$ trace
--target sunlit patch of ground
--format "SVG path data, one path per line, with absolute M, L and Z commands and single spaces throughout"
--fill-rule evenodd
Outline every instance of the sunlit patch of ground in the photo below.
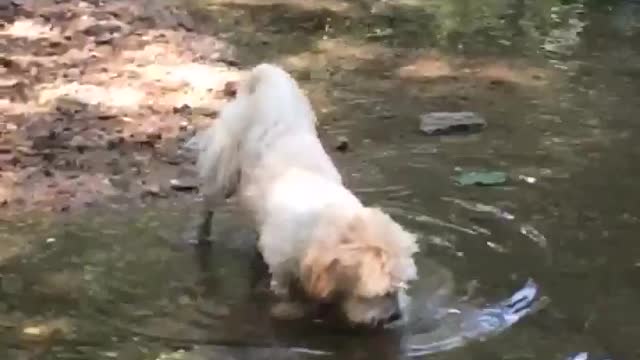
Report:
M 277 5 L 284 5 L 293 6 L 302 9 L 309 10 L 326 9 L 338 12 L 344 12 L 351 11 L 355 9 L 353 2 L 336 0 L 318 1 L 283 0 L 220 0 L 208 1 L 204 0 L 203 2 L 208 2 L 222 5 L 226 5 L 230 4 L 235 5 L 256 5 L 260 6 Z
M 59 40 L 61 37 L 61 33 L 59 29 L 45 23 L 40 19 L 20 19 L 0 30 L 0 36 L 20 37 L 32 40 L 43 39 L 50 39 Z
M 130 193 L 134 198 L 146 193 L 152 196 L 172 196 L 168 183 L 170 179 L 183 175 L 193 159 L 184 157 L 179 146 L 196 128 L 211 121 L 225 101 L 223 90 L 226 83 L 237 78 L 237 69 L 227 64 L 235 62 L 233 48 L 225 41 L 193 31 L 193 21 L 187 13 L 168 2 L 141 1 L 114 1 L 102 4 L 87 1 L 23 2 L 15 12 L 23 16 L 13 18 L 0 32 L 1 67 L 0 106 L 3 116 L 0 120 L 0 203 L 5 214 L 28 210 L 68 210 L 101 201 L 117 193 Z

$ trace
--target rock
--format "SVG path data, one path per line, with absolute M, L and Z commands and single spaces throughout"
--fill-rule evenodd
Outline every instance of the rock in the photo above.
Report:
M 100 45 L 105 44 L 111 43 L 114 39 L 115 38 L 114 34 L 110 33 L 103 33 L 99 35 L 97 35 L 94 39 L 95 43 Z
M 93 144 L 82 136 L 80 135 L 76 135 L 69 141 L 69 145 L 74 148 L 79 152 L 81 153 L 85 151 L 93 145 Z
M 162 134 L 157 131 L 153 131 L 145 133 L 133 133 L 128 135 L 128 141 L 136 144 L 143 145 L 151 147 L 154 147 L 158 141 L 162 139 Z
M 193 20 L 190 16 L 180 16 L 178 20 L 178 25 L 187 31 L 194 31 L 195 27 L 195 24 Z
M 80 78 L 81 74 L 81 73 L 80 69 L 76 68 L 71 68 L 67 70 L 66 69 L 65 77 L 66 77 L 72 80 L 76 80 Z M 33 68 L 36 69 L 37 71 L 37 68 Z
M 503 172 L 497 171 L 473 171 L 471 172 L 467 172 L 457 176 L 454 178 L 457 184 L 462 185 L 482 185 L 487 186 L 504 184 L 507 180 L 507 174 Z
M 149 142 L 154 144 L 161 140 L 162 140 L 162 132 L 159 130 L 155 130 L 146 134 L 146 138 Z
M 231 310 L 228 305 L 216 303 L 211 301 L 203 301 L 199 304 L 203 312 L 205 312 L 208 316 L 217 317 L 226 317 L 231 315 Z
M 348 138 L 345 136 L 340 136 L 339 138 L 338 136 L 337 142 L 335 148 L 337 150 L 340 152 L 344 152 L 343 153 L 349 150 L 350 144 Z
M 113 33 L 122 31 L 123 27 L 121 24 L 114 22 L 100 22 L 95 24 L 90 25 L 84 28 L 82 32 L 88 36 L 97 37 L 105 34 L 106 33 Z
M 33 140 L 32 148 L 37 151 L 48 150 L 54 148 L 59 148 L 61 145 L 57 135 L 57 131 L 51 130 L 44 134 L 36 135 Z
M 197 115 L 213 118 L 217 117 L 219 109 L 217 106 L 212 106 L 214 105 L 208 106 L 203 104 L 203 105 L 191 108 L 191 113 Z
M 22 155 L 27 156 L 37 156 L 38 154 L 38 152 L 34 150 L 30 147 L 26 146 L 19 146 L 15 149 Z
M 0 153 L 0 164 L 8 164 L 14 166 L 18 165 L 20 163 L 20 159 L 16 154 L 10 153 Z
M 474 132 L 482 130 L 487 125 L 485 120 L 478 114 L 471 112 L 433 112 L 431 113 L 427 113 L 420 116 L 420 130 L 427 135 L 441 135 L 464 132 Z
M 223 95 L 226 97 L 233 98 L 236 96 L 238 87 L 238 83 L 235 81 L 229 81 L 225 83 L 223 91 Z
M 116 136 L 108 139 L 106 143 L 106 146 L 108 150 L 113 150 L 122 145 L 123 143 L 124 145 L 124 137 L 120 136 Z
M 170 188 L 176 191 L 196 191 L 198 188 L 198 182 L 194 179 L 171 179 L 170 182 Z
M 72 97 L 66 96 L 62 96 L 57 98 L 55 104 L 55 110 L 61 114 L 68 116 L 74 116 L 80 112 L 88 110 L 88 105 Z M 73 73 L 72 69 L 70 69 L 71 73 Z
M 54 40 L 49 40 L 44 47 L 38 49 L 35 53 L 41 56 L 60 56 L 68 51 L 68 46 L 64 43 L 60 41 Z
M 100 120 L 107 121 L 105 120 L 110 120 L 114 119 L 118 117 L 116 114 L 108 113 L 102 113 L 98 115 L 97 114 L 97 119 Z
M 12 295 L 17 295 L 21 293 L 24 287 L 22 279 L 18 276 L 14 274 L 4 274 L 0 279 L 0 285 L 1 289 L 5 294 Z
M 1 79 L 0 80 L 0 88 L 4 88 L 9 89 L 14 87 L 19 84 L 20 80 L 17 78 L 6 77 Z
M 45 151 L 41 153 L 42 159 L 47 162 L 49 162 L 49 163 L 54 161 L 56 157 L 56 154 L 50 151 Z
M 180 114 L 187 115 L 191 114 L 191 107 L 187 104 L 183 104 L 179 106 L 174 106 L 173 111 L 176 114 Z
M 112 186 L 117 189 L 121 191 L 125 191 L 125 192 L 130 190 L 131 181 L 125 176 L 114 176 L 109 178 L 109 181 Z
M 172 141 L 164 146 L 159 153 L 160 160 L 168 164 L 173 165 L 179 165 L 185 162 L 185 156 L 179 148 L 178 144 Z
M 125 171 L 124 167 L 121 163 L 120 159 L 117 157 L 115 157 L 111 159 L 106 163 L 107 166 L 110 170 L 113 175 L 120 175 L 124 173 Z
M 145 184 L 143 188 L 143 196 L 149 196 L 163 198 L 167 197 L 167 194 L 163 191 L 162 190 L 158 184 Z
M 47 342 L 57 338 L 64 338 L 72 335 L 74 331 L 74 325 L 67 319 L 61 318 L 63 319 L 58 319 L 47 321 L 43 323 L 27 326 L 22 329 L 21 338 L 26 341 L 35 342 Z

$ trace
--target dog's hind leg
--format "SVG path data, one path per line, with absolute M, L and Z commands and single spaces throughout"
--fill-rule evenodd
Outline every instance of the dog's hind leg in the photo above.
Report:
M 222 202 L 235 195 L 238 180 L 236 180 L 233 185 L 226 190 L 223 197 L 211 196 L 205 196 L 204 201 L 204 205 L 200 216 L 198 220 L 196 238 L 196 244 L 205 244 L 211 241 L 210 240 L 212 223 L 214 213 L 213 209 Z
M 211 229 L 212 225 L 212 221 L 214 213 L 209 207 L 205 207 L 202 212 L 197 228 L 196 241 L 197 244 L 206 244 L 210 242 Z
M 262 255 L 257 246 L 256 246 L 253 251 L 250 264 L 251 270 L 251 276 L 250 283 L 252 290 L 258 292 L 269 291 L 269 285 L 270 275 L 268 267 Z
M 213 214 L 213 211 L 206 207 L 190 220 L 182 236 L 182 241 L 188 244 L 197 245 L 209 243 L 209 239 L 211 234 L 211 230 Z

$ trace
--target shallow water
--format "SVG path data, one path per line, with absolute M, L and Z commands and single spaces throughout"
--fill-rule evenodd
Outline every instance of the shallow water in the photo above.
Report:
M 202 21 L 210 21 L 212 31 L 228 31 L 228 40 L 240 46 L 242 62 L 277 61 L 296 73 L 315 102 L 328 147 L 338 135 L 349 136 L 350 152 L 333 154 L 348 182 L 368 203 L 381 205 L 411 230 L 421 235 L 421 284 L 427 290 L 452 288 L 454 298 L 468 295 L 469 303 L 483 304 L 506 296 L 533 277 L 550 301 L 546 307 L 495 338 L 431 356 L 436 359 L 558 359 L 577 351 L 591 351 L 622 359 L 639 358 L 640 246 L 636 240 L 640 222 L 640 204 L 633 184 L 640 173 L 637 115 L 640 111 L 640 3 L 635 1 L 591 2 L 502 0 L 478 1 L 399 1 L 367 11 L 373 2 L 327 2 L 328 6 L 303 6 L 293 1 L 267 6 L 214 1 L 195 5 Z M 21 224 L 0 224 L 0 236 L 7 247 L 0 256 L 0 359 L 21 359 L 33 352 L 45 359 L 149 359 L 181 349 L 189 350 L 172 356 L 195 359 L 233 358 L 244 359 L 280 358 L 401 359 L 402 337 L 396 333 L 357 334 L 338 332 L 313 323 L 284 324 L 269 320 L 267 297 L 250 291 L 253 235 L 225 210 L 217 214 L 214 226 L 217 241 L 207 258 L 178 243 L 193 205 L 177 204 L 173 208 L 159 209 L 105 209 L 62 223 L 34 219 Z M 419 115 L 426 111 L 476 111 L 490 123 L 483 132 L 466 136 L 425 137 L 417 131 Z M 451 177 L 476 168 L 509 172 L 512 181 L 500 187 L 457 187 Z M 59 329 L 47 336 L 24 333 L 24 328 Z M 303 349 L 333 352 L 329 357 Z M 535 183 L 519 180 L 519 176 L 534 177 Z

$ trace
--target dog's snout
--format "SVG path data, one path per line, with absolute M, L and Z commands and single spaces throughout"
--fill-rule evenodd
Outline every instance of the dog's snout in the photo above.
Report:
M 389 316 L 388 321 L 390 323 L 400 320 L 402 318 L 402 314 L 401 314 L 400 310 L 396 310 L 398 311 L 395 311 Z
M 400 302 L 398 296 L 392 296 L 391 310 L 387 319 L 387 322 L 391 323 L 400 320 L 402 317 L 402 310 L 400 304 Z

